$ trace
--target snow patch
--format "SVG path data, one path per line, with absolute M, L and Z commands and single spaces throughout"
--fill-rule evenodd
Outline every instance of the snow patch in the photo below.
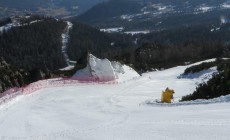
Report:
M 31 21 L 30 24 L 33 24 L 41 21 L 43 20 L 34 20 L 36 21 Z
M 58 70 L 62 71 L 66 71 L 74 69 L 74 65 L 70 65 L 64 68 Z
M 222 4 L 221 3 L 221 7 L 224 9 L 230 9 L 230 2 L 226 2 Z
M 213 67 L 209 69 L 203 70 L 199 72 L 195 73 L 190 73 L 185 75 L 181 75 L 177 78 L 182 78 L 195 79 L 199 78 L 201 81 L 199 82 L 206 82 L 210 79 L 211 79 L 213 74 L 217 74 L 218 72 L 216 65 L 215 67 Z
M 13 27 L 16 27 L 21 25 L 17 23 L 18 24 L 14 23 L 10 23 L 8 24 L 7 24 L 3 26 L 0 27 L 0 33 L 4 33 L 2 32 L 7 31 L 9 30 Z
M 147 34 L 151 32 L 148 30 L 144 30 L 146 31 L 128 31 L 123 33 L 128 34 L 135 35 L 138 34 Z
M 230 23 L 230 19 L 228 17 L 222 16 L 220 18 L 221 24 L 223 24 Z
M 110 28 L 100 29 L 101 32 L 112 33 L 122 32 L 124 29 L 124 27 L 118 27 L 114 28 Z
M 196 10 L 193 11 L 197 12 L 194 14 L 204 13 L 212 11 L 212 10 L 216 8 L 214 7 L 208 6 L 204 4 L 201 5 L 194 9 Z
M 139 75 L 138 73 L 131 68 L 125 65 L 123 65 L 118 62 L 111 62 L 107 59 L 101 59 L 97 58 L 91 54 L 88 55 L 88 60 L 87 67 L 83 69 L 76 72 L 72 78 L 80 80 L 89 80 L 108 81 L 112 81 L 117 79 L 119 81 L 128 80 L 133 78 L 134 77 L 138 77 Z
M 7 31 L 14 27 L 26 26 L 39 22 L 43 21 L 41 20 L 33 20 L 35 21 L 31 21 L 28 25 L 27 23 L 25 24 L 21 24 L 17 21 L 10 23 L 9 23 L 5 25 L 0 27 L 0 34 L 4 32 L 5 31 Z

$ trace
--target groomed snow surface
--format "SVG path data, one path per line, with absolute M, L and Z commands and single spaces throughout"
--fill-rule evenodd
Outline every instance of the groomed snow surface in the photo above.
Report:
M 146 73 L 142 76 L 134 77 L 132 79 L 120 81 L 120 84 L 79 84 L 78 86 L 68 87 L 47 88 L 28 95 L 23 95 L 18 97 L 12 101 L 0 106 L 0 139 L 3 140 L 92 140 L 195 140 L 228 140 L 230 136 L 229 129 L 230 131 L 230 96 L 223 97 L 207 101 L 203 100 L 181 103 L 176 102 L 183 96 L 193 92 L 198 83 L 202 82 L 204 77 L 208 77 L 217 70 L 213 68 L 205 73 L 199 75 L 177 78 L 185 71 L 186 66 L 179 66 L 168 70 Z M 173 105 L 163 104 L 156 104 L 154 101 L 161 98 L 161 92 L 167 87 L 171 88 L 175 90 L 175 101 Z

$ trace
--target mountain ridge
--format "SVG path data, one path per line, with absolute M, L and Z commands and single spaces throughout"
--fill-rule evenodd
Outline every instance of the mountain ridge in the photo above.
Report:
M 13 15 L 22 15 L 26 13 L 32 13 L 49 16 L 62 18 L 65 17 L 69 17 L 78 15 L 86 11 L 90 8 L 96 4 L 102 2 L 107 0 L 104 0 L 56 0 L 1 0 L 0 3 L 0 17 L 5 17 Z
M 108 2 L 102 3 L 95 6 L 86 12 L 74 19 L 98 28 L 105 28 L 124 27 L 126 31 L 133 30 L 151 30 L 155 31 L 158 30 L 162 30 L 172 28 L 180 28 L 181 26 L 188 27 L 195 24 L 198 25 L 205 23 L 213 24 L 220 23 L 221 17 L 224 16 L 229 18 L 230 2 L 227 0 L 213 1 L 215 0 L 208 1 L 202 0 L 192 1 L 188 1 L 184 2 L 180 0 L 173 1 L 169 0 L 162 0 L 164 1 L 156 0 L 144 0 L 132 1 L 128 0 L 124 1 L 120 0 L 113 0 Z

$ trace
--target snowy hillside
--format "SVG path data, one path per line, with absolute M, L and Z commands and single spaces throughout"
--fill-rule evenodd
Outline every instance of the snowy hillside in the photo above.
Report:
M 215 24 L 219 22 L 221 16 L 229 15 L 230 5 L 230 1 L 228 0 L 185 0 L 187 1 L 179 0 L 113 0 L 108 2 L 97 5 L 81 15 L 77 17 L 77 20 L 100 28 L 105 28 L 104 31 L 111 32 L 122 32 L 141 33 L 148 33 L 144 31 L 146 30 L 155 31 L 168 29 L 185 27 L 202 24 L 203 25 L 207 23 L 210 24 Z M 114 31 L 115 27 L 122 27 L 122 30 L 115 30 Z
M 29 95 L 21 95 L 12 101 L 0 106 L 0 139 L 7 140 L 15 139 L 26 140 L 49 140 L 53 139 L 58 140 L 147 140 L 196 140 L 200 139 L 219 140 L 228 140 L 230 136 L 230 112 L 229 110 L 230 100 L 229 96 L 213 99 L 209 101 L 201 100 L 191 102 L 179 103 L 177 102 L 181 97 L 194 91 L 198 83 L 203 81 L 203 77 L 209 77 L 215 70 L 207 70 L 207 73 L 204 72 L 198 76 L 178 78 L 188 66 L 179 66 L 167 70 L 151 72 L 130 80 L 123 81 L 118 84 L 80 83 L 75 86 L 46 88 L 33 93 Z M 175 90 L 175 100 L 173 105 L 163 104 L 154 104 L 153 101 L 161 97 L 161 93 L 167 86 Z M 100 60 L 91 56 L 94 61 L 90 62 L 95 73 L 92 74 L 99 74 L 100 64 L 107 64 L 105 74 L 118 72 L 112 68 L 108 60 Z M 81 72 L 87 74 L 86 69 Z M 127 67 L 123 66 L 125 72 Z
M 88 60 L 87 67 L 83 69 L 76 72 L 73 77 L 74 79 L 90 81 L 90 80 L 109 81 L 117 80 L 118 81 L 124 81 L 132 79 L 132 78 L 140 76 L 138 73 L 131 68 L 125 65 L 122 65 L 118 62 L 111 62 L 107 59 L 101 59 L 97 58 L 91 54 L 88 55 Z

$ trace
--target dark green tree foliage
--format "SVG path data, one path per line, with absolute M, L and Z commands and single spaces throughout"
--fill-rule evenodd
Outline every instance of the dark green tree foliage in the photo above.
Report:
M 26 81 L 26 77 L 28 76 L 28 73 L 23 70 L 12 66 L 6 63 L 6 62 L 2 57 L 0 60 L 0 98 L 1 96 L 1 92 L 2 92 L 12 87 L 19 87 L 24 85 Z
M 44 19 L 53 19 L 48 17 L 42 16 L 41 16 L 33 14 L 28 14 L 26 15 L 30 17 L 28 18 L 22 16 L 20 17 L 14 17 L 18 20 L 16 21 L 19 21 L 20 24 L 30 24 L 30 22 L 36 21 L 40 21 Z
M 88 52 L 86 51 L 77 61 L 76 65 L 75 65 L 74 69 L 63 71 L 58 70 L 53 72 L 54 75 L 57 76 L 65 77 L 69 77 L 73 76 L 76 72 L 78 70 L 82 69 L 86 67 L 88 62 L 87 60 L 88 56 Z
M 222 41 L 226 42 L 229 41 L 230 37 L 229 36 L 229 31 L 230 23 L 226 24 L 220 25 L 219 24 L 209 25 L 210 24 L 196 25 L 188 27 L 183 27 L 167 30 L 160 31 L 149 33 L 151 34 L 142 35 L 139 37 L 141 43 L 145 43 L 158 42 L 162 44 L 169 45 L 179 45 L 188 46 L 186 45 L 193 43 L 191 44 L 196 45 L 195 42 L 199 42 L 197 44 L 203 45 L 200 43 L 207 44 L 208 42 L 211 44 L 213 44 L 215 42 Z M 211 29 L 215 29 L 216 27 L 220 27 L 220 29 L 212 32 Z
M 153 43 L 148 43 L 143 45 L 138 49 L 136 50 L 135 57 L 136 58 L 134 62 L 133 61 L 134 66 L 138 69 L 142 69 L 144 71 L 150 70 L 153 68 L 167 68 L 178 65 L 178 64 L 182 64 L 185 62 L 190 62 L 202 60 L 206 59 L 211 58 L 219 57 L 223 55 L 222 52 L 224 48 L 224 47 L 221 43 L 217 42 L 211 42 L 214 44 L 208 43 L 210 42 L 203 43 L 195 42 L 191 42 L 191 43 L 184 46 L 176 45 L 164 45 Z
M 182 101 L 186 101 L 200 99 L 210 99 L 222 96 L 222 95 L 226 95 L 230 94 L 230 60 L 221 60 L 223 61 L 218 61 L 218 68 L 219 74 L 217 74 L 213 75 L 212 79 L 210 79 L 207 83 L 203 83 L 198 86 L 196 90 L 196 91 L 189 95 L 182 97 Z
M 190 67 L 185 70 L 183 74 L 186 75 L 186 74 L 200 72 L 200 71 L 208 69 L 212 67 L 217 66 L 219 61 L 216 61 L 212 62 L 208 62 L 202 63 L 199 65 L 195 65 Z
M 138 44 L 142 45 L 135 52 L 135 58 L 133 62 L 131 62 L 138 70 L 145 71 L 150 70 L 153 68 L 168 68 L 180 64 L 184 64 L 184 62 L 193 62 L 211 58 L 226 57 L 230 57 L 230 45 L 229 40 L 230 42 L 229 32 L 228 28 L 230 27 L 229 23 L 225 25 L 218 31 L 212 32 L 210 31 L 211 27 L 201 26 L 196 26 L 192 28 L 183 28 L 175 30 L 170 30 L 158 32 L 153 33 L 145 35 L 138 35 L 135 37 L 139 40 Z
M 157 68 L 167 68 L 175 66 L 180 64 L 184 64 L 184 62 L 193 62 L 211 58 L 226 57 L 230 57 L 230 43 L 229 32 L 230 24 L 222 25 L 220 30 L 213 32 L 210 31 L 213 26 L 197 26 L 185 28 L 156 32 L 145 35 L 135 35 L 135 36 L 119 34 L 111 34 L 103 33 L 86 25 L 74 23 L 73 29 L 70 33 L 70 41 L 68 45 L 68 53 L 72 60 L 77 60 L 86 52 L 92 53 L 101 58 L 107 57 L 112 60 L 116 60 L 121 61 L 127 64 L 132 64 L 133 67 L 140 72 L 143 72 Z M 110 46 L 113 41 L 114 45 Z
M 86 12 L 76 18 L 78 21 L 86 23 L 96 27 L 102 28 L 119 27 L 125 27 L 125 31 L 134 30 L 154 30 L 152 31 L 161 30 L 165 30 L 192 26 L 197 25 L 202 25 L 211 24 L 211 25 L 219 23 L 220 15 L 227 16 L 229 15 L 229 9 L 224 9 L 219 7 L 212 10 L 208 12 L 194 14 L 194 9 L 196 9 L 198 5 L 206 4 L 209 5 L 220 5 L 227 1 L 225 0 L 191 0 L 189 2 L 189 6 L 185 4 L 183 0 L 109 0 L 109 1 L 97 5 L 92 8 Z M 169 6 L 169 5 L 173 6 L 173 12 L 159 12 L 157 8 L 154 8 L 153 4 L 158 4 L 156 3 L 160 4 Z M 127 19 L 123 20 L 122 15 L 127 15 L 131 18 L 131 22 Z M 152 14 L 143 14 L 144 11 L 150 12 Z
M 81 56 L 87 52 L 89 52 L 101 58 L 108 58 L 113 60 L 117 57 L 129 52 L 132 48 L 135 49 L 135 47 L 134 38 L 130 35 L 113 34 L 109 34 L 101 32 L 98 30 L 83 24 L 78 23 L 74 23 L 73 28 L 70 32 L 70 38 L 67 49 L 70 59 L 74 60 L 78 60 Z
M 66 23 L 62 21 L 57 21 L 51 18 L 41 18 L 42 21 L 25 26 L 15 27 L 4 33 L 0 36 L 0 56 L 4 58 L 9 64 L 22 68 L 28 71 L 36 69 L 44 69 L 55 70 L 65 66 L 64 58 L 61 52 L 61 35 L 66 27 Z
M 89 24 L 93 24 L 95 23 L 100 26 L 107 25 L 107 23 L 111 22 L 109 18 L 119 16 L 125 14 L 133 14 L 138 13 L 141 8 L 143 8 L 141 4 L 133 1 L 127 0 L 109 0 L 108 2 L 104 2 L 99 4 L 95 6 L 78 17 L 77 18 L 78 21 Z M 117 25 L 118 24 L 115 24 L 115 28 Z
M 11 23 L 11 19 L 9 18 L 2 18 L 4 19 L 0 19 L 0 27 L 5 25 L 9 23 Z
M 152 69 L 153 68 L 166 68 L 176 64 L 180 59 L 178 55 L 180 52 L 180 50 L 175 46 L 170 46 L 172 47 L 165 45 L 163 47 L 163 45 L 152 43 L 147 43 L 145 44 L 144 44 L 139 48 L 135 51 L 135 59 L 133 63 L 136 69 L 141 70 L 141 72 L 147 71 Z

